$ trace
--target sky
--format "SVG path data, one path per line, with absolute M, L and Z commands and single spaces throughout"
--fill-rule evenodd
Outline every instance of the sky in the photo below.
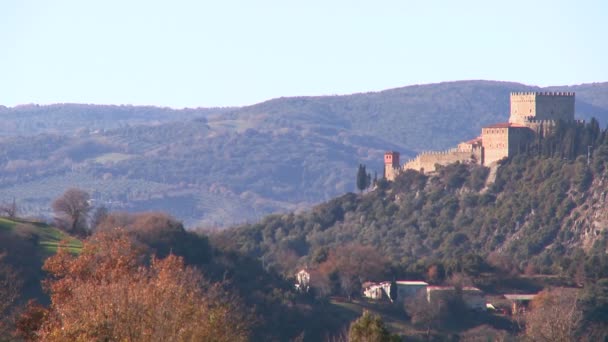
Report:
M 398 1 L 318 0 L 297 1 L 285 0 L 198 0 L 0 0 L 0 105 L 68 103 L 155 105 L 177 108 L 192 107 L 242 106 L 282 96 L 329 95 L 374 91 L 410 85 L 474 79 L 510 81 L 539 86 L 576 84 L 608 81 L 608 0 L 535 1 L 439 0 Z

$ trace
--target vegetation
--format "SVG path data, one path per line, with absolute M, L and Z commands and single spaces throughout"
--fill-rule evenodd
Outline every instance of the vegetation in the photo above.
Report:
M 506 96 L 503 86 L 516 91 L 512 84 L 464 82 L 341 97 L 280 99 L 245 108 L 219 110 L 217 117 L 206 111 L 163 111 L 159 125 L 114 127 L 106 131 L 68 131 L 75 134 L 3 138 L 0 142 L 0 187 L 3 191 L 0 224 L 0 335 L 17 330 L 21 340 L 281 340 L 319 341 L 340 335 L 351 340 L 392 341 L 404 337 L 415 340 L 495 340 L 521 337 L 530 340 L 604 340 L 608 333 L 608 244 L 605 177 L 608 173 L 608 134 L 596 120 L 573 124 L 557 123 L 553 134 L 544 136 L 521 148 L 518 156 L 502 161 L 494 182 L 488 180 L 489 169 L 474 165 L 450 164 L 431 176 L 408 170 L 393 182 L 378 179 L 368 193 L 342 195 L 306 211 L 268 216 L 257 222 L 217 232 L 188 230 L 173 216 L 158 212 L 126 213 L 114 209 L 173 204 L 169 208 L 193 216 L 204 204 L 206 213 L 224 210 L 222 215 L 257 215 L 278 208 L 296 208 L 360 185 L 361 192 L 371 184 L 369 171 L 361 163 L 360 182 L 353 177 L 352 164 L 377 158 L 380 163 L 383 149 L 392 147 L 378 136 L 410 132 L 396 147 L 413 146 L 427 133 L 395 124 L 398 113 L 415 121 L 428 119 L 416 109 L 427 90 L 435 104 L 441 104 L 445 94 L 479 95 L 490 100 L 482 106 L 469 104 L 466 114 L 445 107 L 457 116 L 477 112 Z M 432 284 L 453 284 L 453 294 L 434 302 L 424 295 L 402 303 L 390 290 L 393 304 L 360 299 L 363 282 L 421 278 Z M 463 286 L 477 285 L 491 296 L 507 291 L 539 293 L 523 316 L 471 311 L 465 304 Z M 67 223 L 62 231 L 43 223 L 16 217 L 35 208 L 38 193 L 52 194 L 64 202 L 56 211 Z M 311 291 L 298 293 L 293 287 L 293 273 L 301 267 L 311 271 Z M 595 89 L 584 88 L 592 94 L 578 109 L 605 113 Z M 436 107 L 433 125 L 457 124 L 458 120 L 444 120 L 443 109 Z M 202 116 L 191 122 L 170 122 L 169 114 Z M 369 120 L 378 109 L 387 117 L 369 130 Z M 490 111 L 477 122 L 493 119 Z M 439 145 L 454 137 L 434 140 Z M 82 231 L 88 217 L 90 230 Z M 69 234 L 81 234 L 82 242 Z M 438 130 L 455 128 L 428 126 Z M 460 104 L 452 98 L 449 106 Z
M 364 311 L 361 317 L 351 324 L 349 330 L 348 341 L 353 342 L 369 342 L 373 341 L 378 342 L 383 342 L 400 341 L 401 339 L 396 335 L 392 335 L 385 326 L 380 316 L 371 314 L 367 311 Z
M 284 259 L 277 256 L 293 252 L 299 264 L 320 265 L 319 256 L 347 242 L 366 245 L 383 252 L 393 266 L 394 276 L 425 275 L 428 267 L 440 265 L 446 274 L 462 272 L 475 276 L 492 269 L 502 268 L 508 271 L 552 274 L 572 277 L 576 274 L 588 280 L 605 277 L 606 255 L 601 253 L 607 242 L 605 233 L 596 229 L 590 237 L 588 227 L 594 227 L 594 217 L 600 220 L 605 214 L 597 207 L 604 187 L 600 186 L 606 168 L 608 145 L 606 132 L 595 131 L 598 122 L 592 121 L 586 125 L 558 126 L 557 133 L 582 137 L 574 140 L 563 139 L 557 146 L 554 137 L 548 137 L 537 145 L 529 147 L 529 154 L 522 154 L 503 163 L 493 184 L 486 188 L 487 169 L 477 166 L 454 164 L 443 168 L 434 176 L 429 177 L 413 171 L 406 171 L 392 184 L 379 184 L 375 191 L 363 197 L 347 194 L 321 205 L 306 213 L 270 216 L 259 222 L 228 231 L 235 249 L 263 260 L 281 271 Z M 593 152 L 588 166 L 586 146 L 592 146 Z
M 356 189 L 356 181 L 352 173 L 353 164 L 366 163 L 368 173 L 382 172 L 382 154 L 386 149 L 400 151 L 403 158 L 412 157 L 416 151 L 442 149 L 476 136 L 481 126 L 506 120 L 509 91 L 547 90 L 513 83 L 468 81 L 408 87 L 372 93 L 343 96 L 283 98 L 241 108 L 172 110 L 167 108 L 114 106 L 71 105 L 0 107 L 3 123 L 0 134 L 0 203 L 10 203 L 15 197 L 24 215 L 52 216 L 47 204 L 68 188 L 77 187 L 88 192 L 97 205 L 104 204 L 111 210 L 147 211 L 152 210 L 166 211 L 179 218 L 188 226 L 227 226 L 237 223 L 256 221 L 268 213 L 299 210 Z M 557 89 L 577 92 L 577 117 L 588 120 L 595 115 L 602 127 L 607 124 L 606 83 Z
M 46 282 L 50 291 L 51 305 L 37 324 L 37 331 L 24 331 L 22 336 L 33 336 L 44 341 L 91 340 L 168 341 L 202 340 L 227 341 L 242 341 L 247 339 L 250 321 L 236 299 L 216 286 L 204 282 L 201 275 L 195 270 L 184 266 L 182 258 L 170 255 L 163 259 L 153 258 L 147 266 L 141 253 L 127 236 L 119 230 L 98 233 L 85 243 L 80 255 L 74 256 L 62 250 L 45 262 L 44 268 L 52 277 Z
M 63 195 L 53 201 L 52 206 L 56 216 L 55 220 L 59 225 L 67 231 L 73 234 L 82 236 L 86 235 L 88 214 L 91 209 L 90 203 L 90 195 L 81 189 L 72 188 L 65 191 Z

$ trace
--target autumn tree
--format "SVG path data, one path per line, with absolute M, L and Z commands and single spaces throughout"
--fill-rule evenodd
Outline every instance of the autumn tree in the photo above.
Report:
M 80 189 L 75 188 L 71 188 L 66 191 L 52 203 L 52 207 L 59 225 L 69 232 L 75 234 L 83 236 L 87 234 L 85 229 L 87 216 L 91 208 L 89 201 L 91 196 L 86 192 Z
M 249 333 L 249 320 L 246 316 L 246 312 L 235 298 L 221 289 L 220 285 L 207 282 L 198 271 L 184 265 L 183 259 L 171 254 L 163 259 L 152 258 L 148 264 L 142 251 L 135 246 L 123 229 L 116 229 L 98 233 L 85 242 L 79 256 L 70 255 L 66 249 L 60 249 L 56 255 L 48 259 L 43 268 L 51 275 L 45 284 L 50 293 L 51 305 L 36 335 L 39 339 L 49 341 L 68 341 L 91 340 L 123 341 L 246 341 Z
M 103 222 L 108 215 L 109 213 L 108 208 L 103 205 L 96 207 L 92 215 L 90 224 L 90 228 L 92 231 L 96 230 L 99 225 Z
M 546 341 L 563 342 L 576 340 L 576 333 L 582 317 L 581 311 L 577 304 L 577 290 L 573 289 L 559 288 L 560 289 L 545 290 L 538 294 L 530 304 L 530 308 L 525 315 L 525 328 L 524 337 L 530 341 Z
M 351 244 L 331 250 L 326 260 L 318 268 L 321 273 L 321 277 L 328 279 L 335 277 L 339 281 L 339 285 L 344 295 L 350 298 L 359 291 L 363 282 L 369 280 L 378 280 L 385 274 L 388 264 L 386 258 L 373 247 L 356 244 Z
M 96 232 L 111 231 L 118 227 L 122 227 L 130 237 L 148 247 L 150 251 L 160 257 L 164 257 L 171 253 L 181 256 L 185 258 L 186 263 L 199 265 L 209 260 L 210 248 L 208 244 L 207 238 L 201 235 L 185 230 L 182 223 L 169 215 L 161 212 L 149 212 L 137 213 L 111 212 L 97 225 Z

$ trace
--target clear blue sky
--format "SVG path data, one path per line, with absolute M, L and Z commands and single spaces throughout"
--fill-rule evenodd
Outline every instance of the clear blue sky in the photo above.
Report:
M 466 79 L 504 80 L 544 86 L 608 81 L 608 0 L 530 1 L 439 1 L 275 0 L 212 1 L 148 0 L 1 0 L 0 5 L 0 104 L 11 106 L 18 104 L 71 102 L 109 104 L 147 104 L 176 107 L 246 105 L 281 96 L 342 94 L 379 90 L 407 85 Z

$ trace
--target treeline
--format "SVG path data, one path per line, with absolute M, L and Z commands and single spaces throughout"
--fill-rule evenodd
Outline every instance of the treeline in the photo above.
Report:
M 581 155 L 586 155 L 596 148 L 608 142 L 608 138 L 606 130 L 601 130 L 599 123 L 594 117 L 588 123 L 582 122 L 571 122 L 557 121 L 555 126 L 551 127 L 549 134 L 544 133 L 537 136 L 534 142 L 527 147 L 528 153 L 546 157 L 554 157 L 572 160 Z

